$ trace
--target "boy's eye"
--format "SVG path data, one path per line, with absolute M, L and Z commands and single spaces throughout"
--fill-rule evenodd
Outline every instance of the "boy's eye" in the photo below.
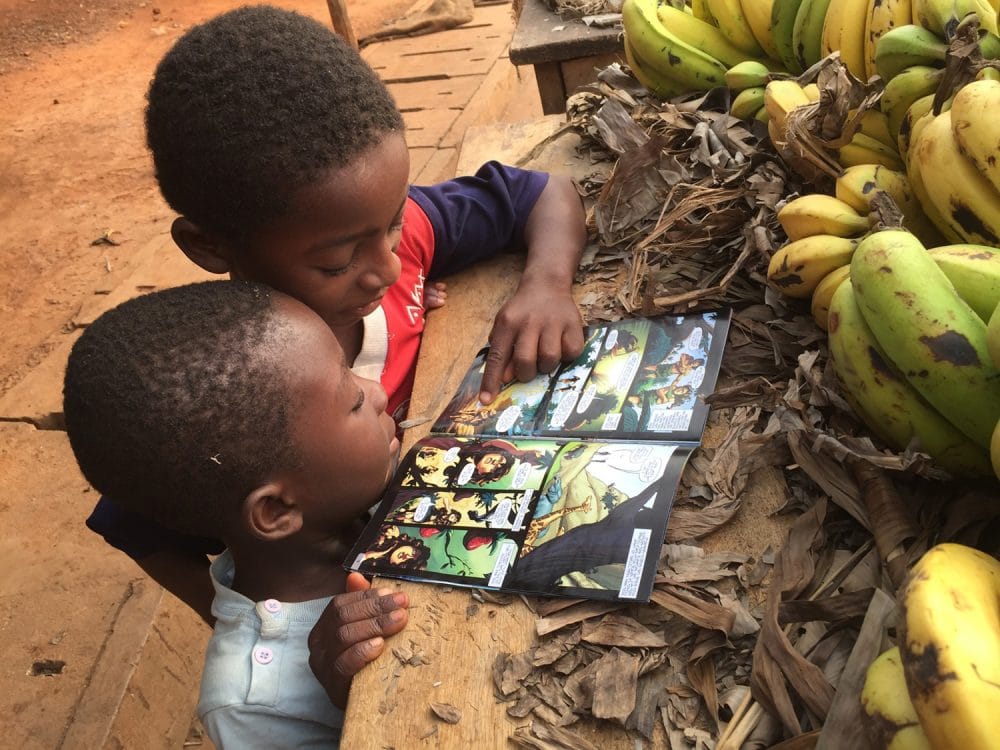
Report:
M 319 269 L 324 275 L 333 277 L 341 275 L 345 273 L 350 269 L 350 265 L 337 268 L 325 268 Z

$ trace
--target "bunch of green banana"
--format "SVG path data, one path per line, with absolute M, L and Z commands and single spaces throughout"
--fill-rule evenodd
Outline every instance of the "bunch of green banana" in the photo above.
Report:
M 974 13 L 978 16 L 980 26 L 993 34 L 997 34 L 997 10 L 991 6 L 988 0 L 912 0 L 911 16 L 914 22 L 946 39 L 950 39 L 959 23 L 967 14 Z
M 930 256 L 953 284 L 958 294 L 984 322 L 988 322 L 993 314 L 1000 299 L 1000 249 L 981 245 L 963 244 L 937 246 L 928 250 Z
M 705 0 L 707 7 L 720 31 L 735 47 L 743 51 L 747 58 L 756 58 L 763 57 L 765 53 L 757 39 L 743 9 L 740 0 Z
M 858 303 L 858 293 L 851 279 L 839 284 L 831 299 L 828 315 L 828 339 L 831 362 L 846 399 L 872 432 L 897 450 L 906 450 L 915 440 L 918 449 L 928 454 L 943 467 L 959 476 L 986 476 L 992 472 L 986 451 L 954 426 L 940 411 L 927 402 L 893 363 L 889 355 L 877 339 Z
M 894 26 L 883 31 L 873 43 L 872 61 L 873 71 L 887 82 L 907 68 L 914 66 L 943 67 L 948 50 L 948 42 L 946 38 L 918 22 L 914 18 L 914 22 Z M 997 59 L 1000 55 L 1000 36 L 996 36 L 995 30 L 984 33 L 979 40 L 980 52 L 985 59 Z
M 907 161 L 908 175 L 927 214 L 946 238 L 958 237 L 963 242 L 1000 247 L 1000 191 L 984 172 L 989 160 L 996 158 L 997 142 L 984 143 L 989 131 L 978 120 L 972 127 L 973 133 L 967 132 L 972 121 L 963 114 L 960 128 L 954 121 L 954 100 L 951 110 L 924 116 L 928 120 L 911 138 Z M 976 147 L 983 156 L 984 171 L 966 154 Z M 975 85 L 1000 86 L 993 81 L 979 81 Z M 988 122 L 996 121 L 996 113 L 986 116 Z M 922 189 L 915 189 L 919 179 Z M 959 137 L 966 145 L 960 146 Z
M 987 347 L 986 323 L 959 295 L 955 287 L 917 238 L 906 230 L 884 230 L 869 234 L 860 242 L 851 260 L 851 282 L 862 314 L 886 357 L 926 401 L 985 452 L 989 450 L 991 437 L 1000 415 L 1000 372 L 992 362 Z
M 904 227 L 913 232 L 925 247 L 936 247 L 945 243 L 943 238 L 924 213 L 905 173 L 879 164 L 864 164 L 845 168 L 835 181 L 835 197 L 847 203 L 860 214 L 866 215 L 871 212 L 873 197 L 879 192 L 888 194 L 902 213 Z
M 655 95 L 666 98 L 693 91 L 703 91 L 723 85 L 727 66 L 707 52 L 692 45 L 667 29 L 658 18 L 658 0 L 625 0 L 622 9 L 622 20 L 624 31 L 624 49 L 627 62 L 638 80 Z M 691 20 L 698 20 L 692 15 Z
M 879 103 L 880 109 L 887 117 L 889 133 L 898 150 L 898 139 L 901 125 L 910 106 L 916 101 L 926 96 L 932 96 L 936 91 L 944 74 L 943 69 L 924 65 L 913 65 L 906 68 L 885 83 Z
M 792 48 L 801 69 L 806 69 L 821 59 L 822 36 L 824 23 L 831 0 L 802 0 L 797 12 L 792 31 Z
M 959 748 L 963 750 L 986 750 L 998 747 L 997 709 L 1000 704 L 1000 562 L 990 555 L 965 545 L 945 543 L 929 549 L 913 567 L 900 593 L 901 613 L 899 627 L 900 653 L 907 689 L 921 728 L 931 748 Z
M 878 747 L 896 750 L 933 750 L 919 723 L 919 719 L 908 693 L 899 647 L 893 647 L 879 655 L 868 668 L 861 694 L 861 701 L 865 714 L 870 720 L 870 735 L 875 738 Z
M 777 51 L 778 59 L 790 73 L 801 73 L 803 69 L 793 43 L 793 31 L 799 11 L 806 0 L 773 0 L 771 19 L 771 32 L 773 44 Z

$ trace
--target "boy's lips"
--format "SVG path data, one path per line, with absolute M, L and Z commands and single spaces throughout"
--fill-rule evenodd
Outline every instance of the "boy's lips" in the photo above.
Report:
M 356 308 L 356 311 L 359 316 L 364 317 L 376 310 L 380 305 L 384 295 L 381 295 L 365 305 Z

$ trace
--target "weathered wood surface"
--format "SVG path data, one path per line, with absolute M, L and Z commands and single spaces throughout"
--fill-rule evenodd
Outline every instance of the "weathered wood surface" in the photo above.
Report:
M 578 20 L 565 20 L 549 10 L 540 0 L 525 0 L 511 41 L 509 53 L 511 61 L 516 65 L 552 62 L 617 52 L 622 50 L 621 29 L 589 26 Z

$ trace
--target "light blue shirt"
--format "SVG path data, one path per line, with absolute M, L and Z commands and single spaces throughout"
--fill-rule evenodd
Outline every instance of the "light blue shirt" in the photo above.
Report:
M 212 612 L 217 619 L 213 635 L 208 645 L 197 712 L 210 738 L 219 750 L 239 750 L 295 748 L 338 748 L 344 712 L 334 707 L 309 666 L 308 635 L 331 598 L 326 598 L 288 604 L 271 599 L 255 603 L 230 588 L 235 572 L 233 559 L 227 550 L 211 564 L 211 574 L 215 590 Z

